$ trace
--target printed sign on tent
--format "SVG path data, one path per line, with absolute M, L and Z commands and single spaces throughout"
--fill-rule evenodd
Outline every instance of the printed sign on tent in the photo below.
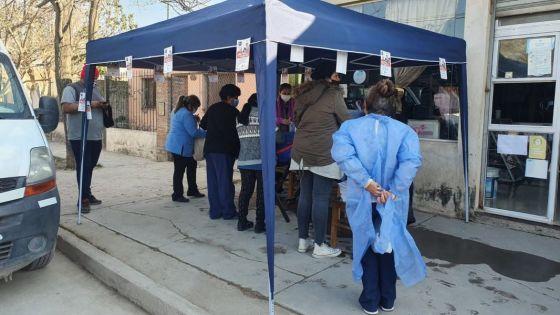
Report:
M 81 92 L 79 96 L 79 103 L 78 110 L 80 112 L 85 112 L 86 108 L 86 94 L 85 92 Z
M 290 60 L 292 62 L 304 63 L 304 47 L 302 46 L 298 46 L 292 45 L 291 47 Z
M 132 56 L 127 56 L 126 58 L 125 56 L 125 61 L 127 72 L 127 77 L 130 81 L 133 77 L 132 62 L 133 58 Z
M 391 67 L 391 56 L 390 52 L 388 52 L 381 50 L 380 59 L 381 59 L 380 64 L 380 72 L 381 76 L 390 77 L 392 76 Z
M 236 51 L 236 66 L 235 71 L 244 71 L 249 69 L 250 51 L 250 46 L 251 38 L 246 38 L 248 39 L 237 40 Z
M 217 68 L 216 66 L 212 66 L 210 67 L 209 68 L 208 75 L 208 79 L 209 83 L 218 83 L 218 77 Z
M 88 100 L 86 108 L 86 114 L 87 120 L 91 120 L 92 119 L 91 104 Z
M 111 65 L 107 67 L 107 74 L 105 74 L 109 77 L 119 77 L 120 75 L 120 68 L 116 65 Z
M 446 59 L 444 58 L 439 58 L 439 63 L 440 75 L 441 79 L 446 80 L 448 79 L 447 72 Z
M 237 82 L 240 83 L 244 83 L 245 81 L 245 76 L 243 72 L 239 72 L 241 73 L 237 73 Z
M 283 67 L 281 75 L 281 81 L 280 79 L 281 84 L 288 83 L 289 83 L 289 78 L 288 69 Z
M 337 73 L 346 74 L 347 72 L 347 67 L 348 53 L 346 52 L 342 52 L 338 51 L 337 53 L 336 70 Z
M 164 75 L 168 75 L 172 73 L 173 69 L 173 47 L 171 46 L 164 49 L 164 62 L 163 71 Z
M 164 67 L 163 67 L 160 65 L 156 65 L 154 69 L 154 81 L 158 83 L 164 82 L 165 80 Z

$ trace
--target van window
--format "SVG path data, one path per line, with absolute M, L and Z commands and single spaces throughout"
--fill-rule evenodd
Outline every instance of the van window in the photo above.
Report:
M 26 98 L 24 96 L 22 88 L 19 83 L 16 73 L 7 55 L 0 53 L 0 119 L 13 119 L 32 118 Z

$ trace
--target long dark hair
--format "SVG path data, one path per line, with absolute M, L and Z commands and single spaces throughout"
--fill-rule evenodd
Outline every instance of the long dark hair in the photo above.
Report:
M 395 106 L 397 98 L 397 91 L 394 84 L 390 79 L 384 79 L 379 81 L 373 86 L 369 88 L 367 96 L 365 100 L 367 112 L 392 117 L 395 113 Z
M 249 123 L 249 118 L 252 106 L 253 107 L 258 107 L 257 96 L 256 92 L 249 97 L 248 101 L 244 106 L 238 116 L 238 122 L 244 125 L 248 125 Z
M 188 95 L 190 96 L 181 95 L 178 100 L 174 110 L 173 112 L 175 113 L 183 107 L 189 110 L 189 106 L 190 106 L 194 109 L 199 107 L 201 104 L 200 99 L 195 95 Z

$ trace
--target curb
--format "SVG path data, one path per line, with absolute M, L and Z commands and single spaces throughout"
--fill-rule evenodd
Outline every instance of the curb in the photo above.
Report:
M 197 314 L 204 315 L 209 314 L 207 311 L 195 305 L 181 297 L 175 293 L 159 285 L 149 278 L 124 263 L 93 246 L 60 226 L 57 241 L 57 248 L 69 258 L 76 263 L 80 265 L 94 275 L 95 277 L 106 285 L 114 289 L 120 294 L 151 314 L 158 315 L 188 315 Z

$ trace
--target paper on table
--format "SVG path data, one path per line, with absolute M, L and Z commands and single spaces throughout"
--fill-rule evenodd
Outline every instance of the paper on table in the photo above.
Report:
M 507 154 L 527 156 L 527 152 L 528 136 L 520 135 L 504 135 L 500 134 L 498 137 L 497 149 L 499 154 Z
M 337 54 L 336 67 L 336 71 L 337 73 L 346 74 L 347 72 L 347 67 L 348 53 L 346 52 L 342 52 L 338 51 Z
M 526 159 L 525 177 L 527 177 L 543 179 L 547 179 L 548 171 L 548 161 L 546 160 Z
M 293 62 L 297 62 L 301 63 L 304 62 L 304 47 L 302 46 L 298 46 L 292 45 L 291 48 L 290 61 Z

